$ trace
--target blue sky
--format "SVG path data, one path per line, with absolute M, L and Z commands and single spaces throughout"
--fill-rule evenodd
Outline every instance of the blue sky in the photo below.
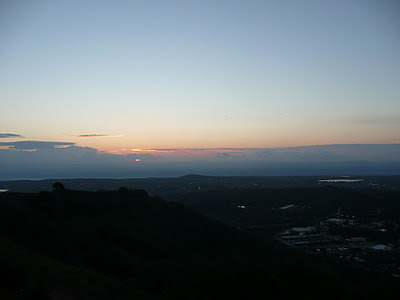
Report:
M 127 155 L 151 149 L 271 148 L 334 144 L 398 144 L 400 137 L 400 4 L 396 1 L 351 0 L 347 1 L 114 1 L 26 1 L 1 1 L 0 6 L 0 37 L 2 44 L 0 51 L 0 134 L 20 134 L 25 141 L 69 143 L 77 147 L 89 147 L 101 152 Z M 13 143 L 22 139 L 8 135 L 6 142 Z M 3 144 L 3 150 L 17 151 Z

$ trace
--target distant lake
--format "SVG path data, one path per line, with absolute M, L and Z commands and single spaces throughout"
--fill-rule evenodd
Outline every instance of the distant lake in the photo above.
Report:
M 4 192 L 8 191 L 8 189 L 0 189 L 0 192 Z
M 318 182 L 328 182 L 335 183 L 339 182 L 348 183 L 364 181 L 364 179 L 329 179 L 327 180 L 318 180 Z

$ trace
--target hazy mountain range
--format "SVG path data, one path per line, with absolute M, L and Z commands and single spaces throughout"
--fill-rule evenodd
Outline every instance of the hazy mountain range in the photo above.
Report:
M 179 176 L 191 173 L 210 175 L 353 175 L 391 175 L 400 174 L 400 144 L 363 144 L 323 145 L 281 148 L 227 148 L 205 149 L 152 149 L 148 153 L 114 154 L 99 151 L 93 148 L 76 146 L 71 143 L 24 141 L 25 142 L 0 143 L 3 149 L 0 149 L 0 179 L 4 180 L 11 179 L 68 178 L 95 178 L 167 176 Z

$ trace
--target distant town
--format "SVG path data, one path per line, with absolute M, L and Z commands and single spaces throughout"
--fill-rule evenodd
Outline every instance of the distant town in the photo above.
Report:
M 358 268 L 369 271 L 380 272 L 384 272 L 392 275 L 393 277 L 400 278 L 400 229 L 398 221 L 384 220 L 384 213 L 383 209 L 377 210 L 376 215 L 365 215 L 361 216 L 342 213 L 340 206 L 337 215 L 328 217 L 311 226 L 301 227 L 292 227 L 277 234 L 276 239 L 288 246 L 302 249 L 308 254 L 329 262 L 349 264 L 354 268 Z M 299 209 L 296 205 L 288 205 L 277 209 L 287 212 Z

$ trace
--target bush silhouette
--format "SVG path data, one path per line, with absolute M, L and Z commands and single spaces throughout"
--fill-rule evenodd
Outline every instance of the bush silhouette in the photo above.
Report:
M 60 190 L 64 190 L 65 187 L 64 186 L 61 182 L 55 182 L 52 186 L 54 189 L 60 191 Z

